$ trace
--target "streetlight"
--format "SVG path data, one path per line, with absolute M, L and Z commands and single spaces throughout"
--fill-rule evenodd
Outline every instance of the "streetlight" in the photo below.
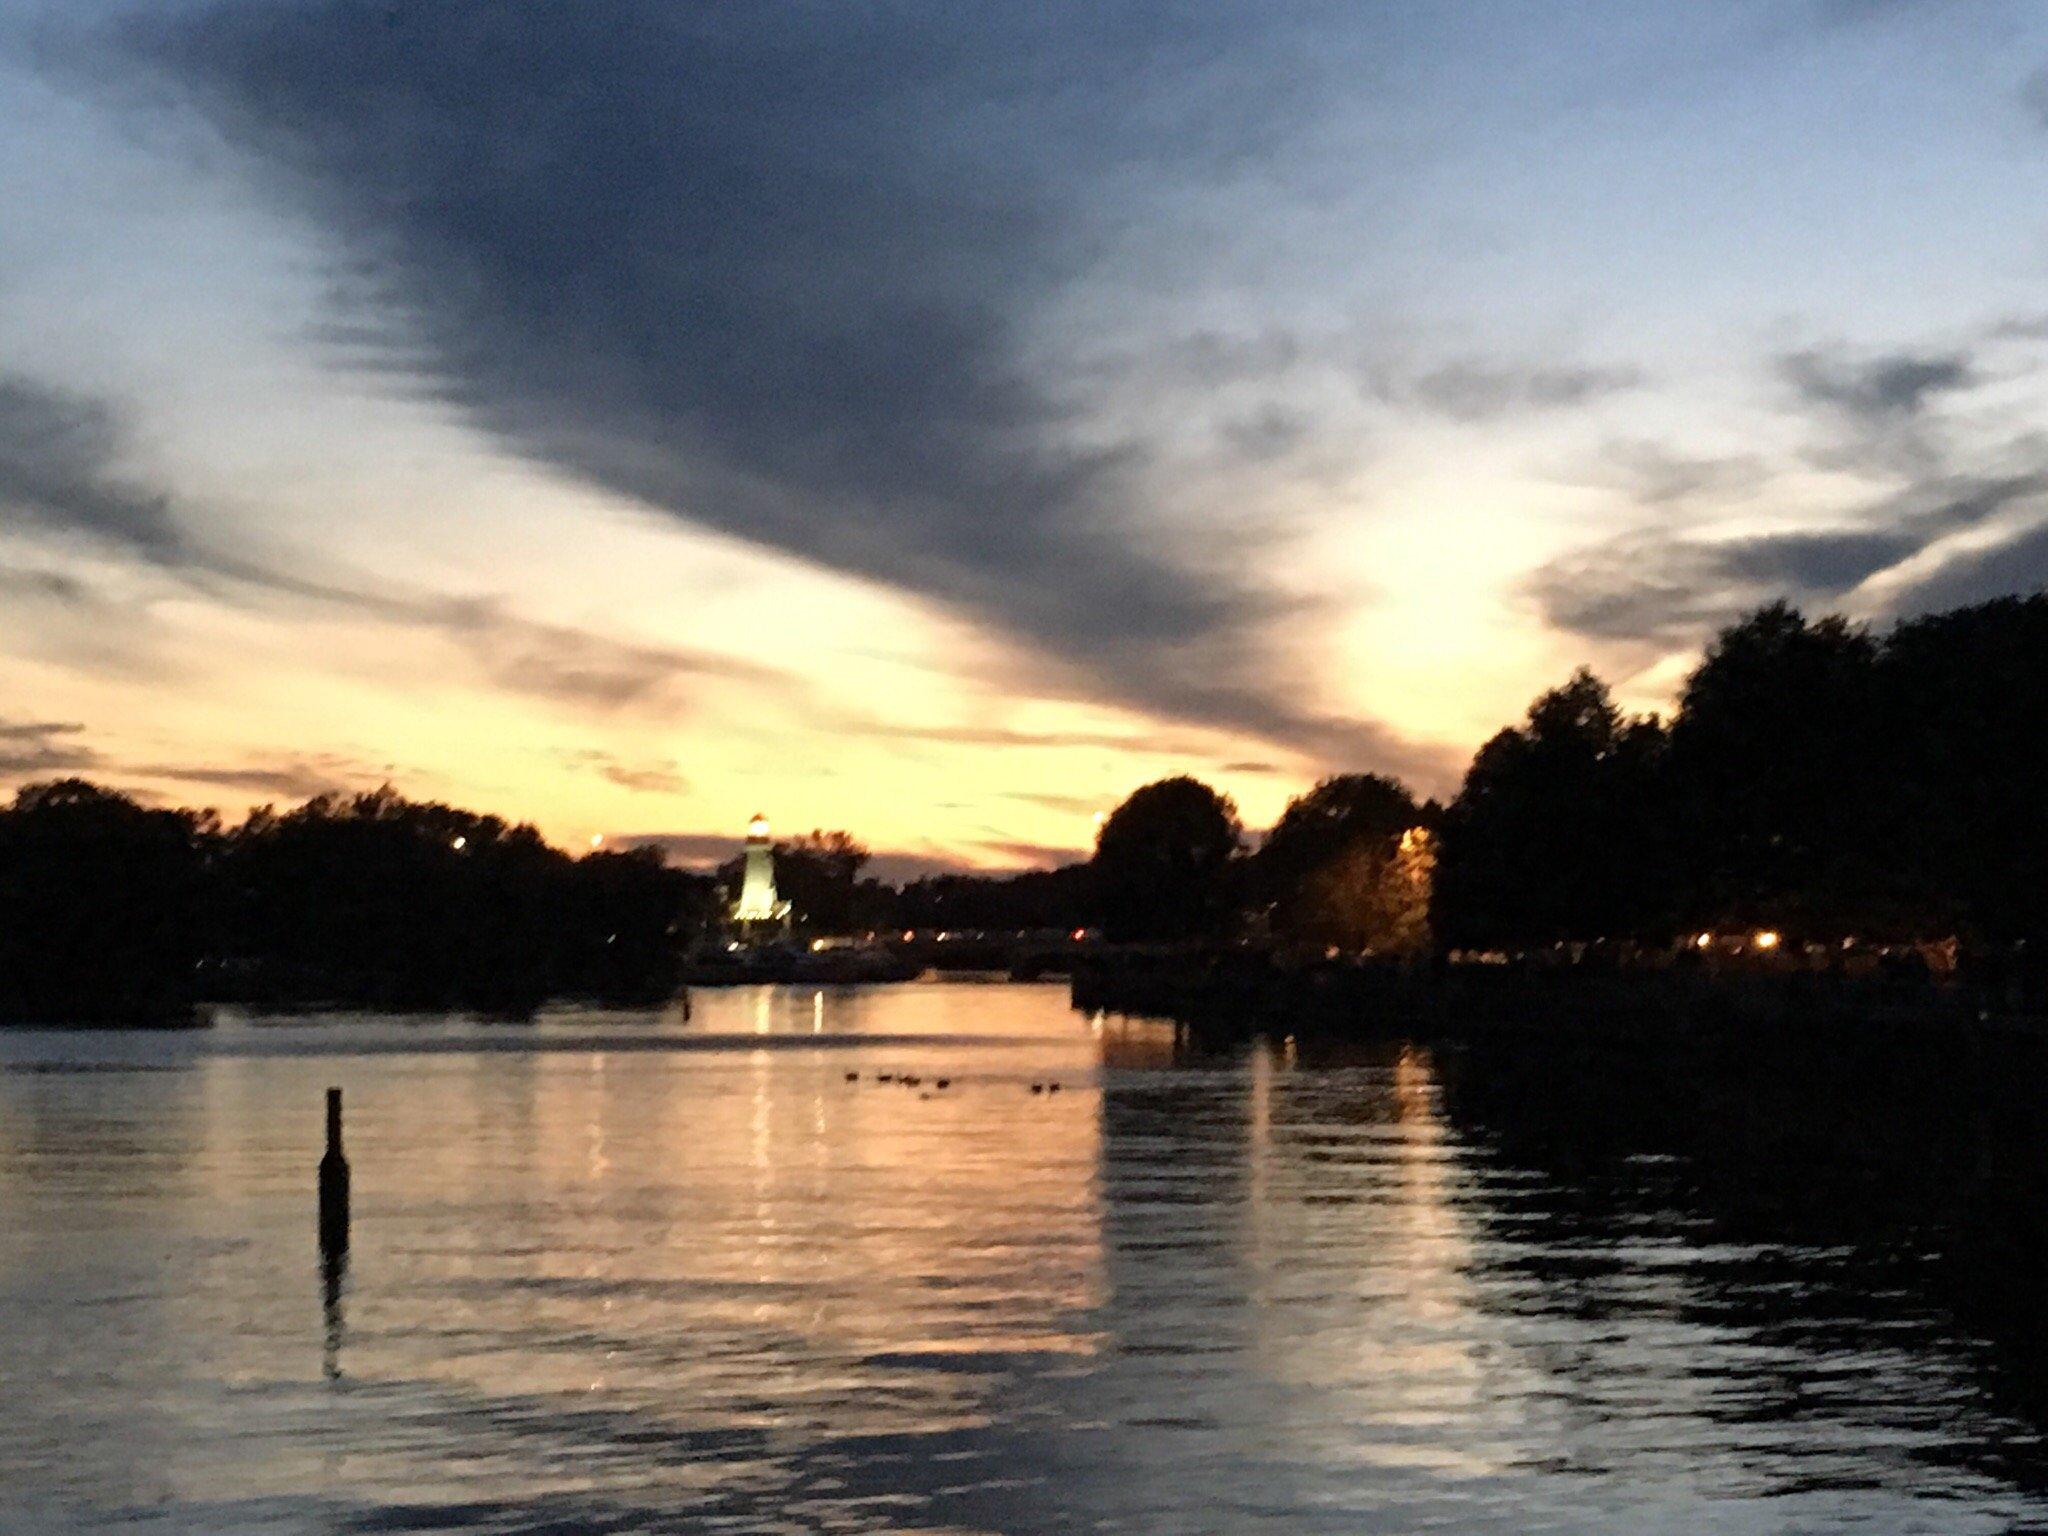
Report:
M 466 836 L 458 835 L 452 839 L 452 848 L 456 851 L 461 851 L 465 849 L 467 841 Z

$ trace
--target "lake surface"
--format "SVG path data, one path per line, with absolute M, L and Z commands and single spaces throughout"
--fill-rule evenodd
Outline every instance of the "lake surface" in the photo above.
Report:
M 557 1009 L 528 1027 L 439 1020 L 238 1020 L 184 1035 L 0 1032 L 0 1532 L 380 1532 L 1981 1532 L 2048 1529 L 2037 1426 L 2014 1406 L 2010 1363 L 1941 1299 L 1934 1255 L 1898 1238 L 1751 1229 L 1680 1155 L 1572 1151 L 1569 1124 L 1537 1139 L 1458 1105 L 1455 1061 L 1393 1046 L 1309 1062 L 1284 1043 L 1197 1056 L 1161 1027 L 1074 1014 L 1061 987 L 930 983 L 868 990 L 699 993 L 695 1015 Z M 313 1180 L 326 1086 L 344 1087 L 356 1206 L 349 1269 L 329 1294 L 315 1248 Z

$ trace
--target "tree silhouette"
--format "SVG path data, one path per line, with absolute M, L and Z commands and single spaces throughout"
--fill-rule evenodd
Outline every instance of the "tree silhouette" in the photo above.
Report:
M 862 916 L 858 875 L 871 858 L 869 849 L 848 832 L 815 830 L 774 845 L 774 868 L 779 894 L 791 902 L 797 921 L 812 932 L 842 935 L 854 931 Z
M 1879 732 L 1877 644 L 1866 632 L 1837 617 L 1809 623 L 1793 608 L 1778 602 L 1721 631 L 1687 682 L 1671 734 L 1673 793 L 1684 808 L 1685 862 L 1692 874 L 1688 917 L 1707 925 L 1727 920 L 1803 933 L 1887 928 L 1898 904 L 1899 782 Z
M 1537 698 L 1522 725 L 1500 732 L 1477 752 L 1458 797 L 1445 814 L 1435 892 L 1435 918 L 1441 942 L 1458 947 L 1511 947 L 1654 934 L 1668 923 L 1667 817 L 1660 783 L 1666 736 L 1655 720 L 1624 720 L 1601 680 L 1582 668 L 1566 684 Z
M 1193 778 L 1182 776 L 1159 781 L 1137 790 L 1108 817 L 1100 832 L 1092 863 L 1101 918 L 1107 938 L 1168 943 L 1215 935 L 1230 919 L 1230 867 L 1242 844 L 1242 831 L 1233 802 Z
M 905 884 L 891 906 L 894 920 L 883 925 L 908 929 L 957 929 L 1011 932 L 1030 930 L 1070 931 L 1093 926 L 1099 921 L 1095 893 L 1095 871 L 1091 863 L 1076 863 L 1053 869 L 992 876 L 960 874 L 931 875 Z
M 2048 935 L 2048 728 L 2048 596 L 2004 600 L 1909 621 L 1891 633 L 1880 657 L 1879 753 L 1873 770 L 1893 780 L 1881 837 L 1902 868 L 1920 930 L 1957 932 L 1967 939 L 2008 945 Z
M 35 1022 L 177 1022 L 188 1015 L 197 993 L 207 901 L 206 877 L 219 829 L 210 813 L 146 808 L 127 797 L 75 779 L 25 787 L 0 815 L 0 1020 Z

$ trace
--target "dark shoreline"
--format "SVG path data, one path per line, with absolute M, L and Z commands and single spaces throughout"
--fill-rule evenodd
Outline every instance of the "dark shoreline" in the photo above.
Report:
M 1454 1042 L 1496 1040 L 1543 1047 L 1760 1040 L 1787 1042 L 1843 1037 L 1865 1042 L 1938 1042 L 1944 1049 L 2010 1040 L 2048 1051 L 2048 1017 L 1993 1008 L 1982 992 L 1920 971 L 1858 977 L 1789 967 L 1625 966 L 1320 963 L 1289 966 L 1257 953 L 1228 951 L 1206 954 L 1121 954 L 1094 957 L 1074 968 L 1072 995 L 1076 1008 L 1173 1021 L 1210 1036 L 1275 1034 Z

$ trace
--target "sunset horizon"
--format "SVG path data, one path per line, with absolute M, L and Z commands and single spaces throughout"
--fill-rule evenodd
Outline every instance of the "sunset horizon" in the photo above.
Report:
M 1086 852 L 1094 818 L 1143 782 L 1186 771 L 1227 792 L 1256 827 L 1325 774 L 1374 771 L 1448 800 L 1476 747 L 1582 664 L 1634 711 L 1667 711 L 1711 631 L 1772 598 L 1878 625 L 2048 580 L 2048 461 L 2027 418 L 2048 404 L 2048 265 L 2031 211 L 2048 189 L 2048 21 L 2014 5 L 1952 27 L 1941 6 L 1735 4 L 1654 20 L 1620 4 L 1470 28 L 1445 7 L 1386 18 L 1331 4 L 1112 9 L 1056 26 L 1009 6 L 979 12 L 530 8 L 514 29 L 469 6 L 12 0 L 0 12 L 0 194 L 12 209 L 0 246 L 0 789 L 65 775 L 227 813 L 382 785 L 536 824 L 562 846 L 645 839 L 693 860 L 768 805 L 781 825 L 855 830 L 894 868 L 1040 868 Z

